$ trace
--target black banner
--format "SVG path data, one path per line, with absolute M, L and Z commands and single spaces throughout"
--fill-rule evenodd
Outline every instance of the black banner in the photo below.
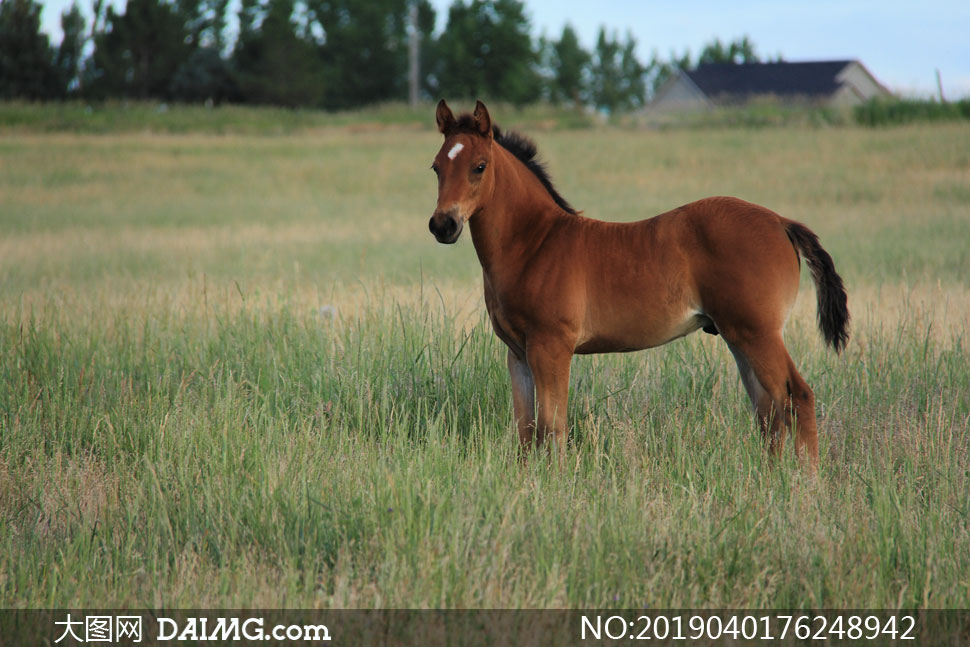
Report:
M 325 610 L 91 610 L 42 610 L 0 609 L 0 647 L 66 646 L 249 645 L 417 646 L 428 647 L 468 646 L 631 645 L 882 645 L 961 646 L 970 644 L 970 610 L 887 611 L 883 610 Z

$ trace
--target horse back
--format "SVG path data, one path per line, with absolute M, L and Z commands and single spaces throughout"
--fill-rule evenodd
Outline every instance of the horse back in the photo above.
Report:
M 712 321 L 743 321 L 757 328 L 783 326 L 798 289 L 798 257 L 785 231 L 787 220 L 766 208 L 734 198 L 717 197 L 701 200 L 648 219 L 631 223 L 590 223 L 583 252 L 571 257 L 585 260 L 585 326 L 578 352 L 599 352 L 603 350 L 632 350 L 660 345 L 703 327 L 713 332 Z M 761 308 L 767 302 L 775 307 Z

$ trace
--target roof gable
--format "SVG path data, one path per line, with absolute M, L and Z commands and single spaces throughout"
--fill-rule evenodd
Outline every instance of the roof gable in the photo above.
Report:
M 743 96 L 762 95 L 826 97 L 834 94 L 842 84 L 837 77 L 846 67 L 854 62 L 850 60 L 791 63 L 787 62 L 738 64 L 703 64 L 685 73 L 704 94 L 712 98 L 725 95 Z

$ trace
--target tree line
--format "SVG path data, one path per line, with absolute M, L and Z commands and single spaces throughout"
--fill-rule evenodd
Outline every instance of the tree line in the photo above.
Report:
M 704 62 L 750 62 L 760 60 L 747 37 L 725 44 L 715 39 L 693 62 L 689 54 L 640 61 L 634 37 L 600 29 L 593 50 L 584 49 L 573 27 L 566 25 L 557 39 L 533 38 L 523 2 L 516 0 L 455 0 L 448 8 L 445 29 L 435 35 L 436 10 L 425 0 L 241 0 L 232 17 L 228 0 L 128 0 L 121 12 L 101 0 L 92 0 L 89 20 L 76 3 L 60 15 L 63 40 L 54 47 L 40 28 L 41 5 L 35 0 L 0 0 L 0 98 L 42 100 L 117 98 L 185 102 L 229 102 L 332 109 L 347 109 L 378 102 L 405 100 L 409 95 L 409 46 L 418 45 L 420 94 L 426 97 L 487 98 L 522 105 L 538 101 L 589 106 L 609 112 L 637 109 L 678 69 Z M 230 39 L 230 17 L 238 26 Z

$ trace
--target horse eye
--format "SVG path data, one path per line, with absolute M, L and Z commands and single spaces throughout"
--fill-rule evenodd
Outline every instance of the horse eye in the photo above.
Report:
M 476 173 L 480 174 L 484 172 L 486 168 L 486 163 L 482 162 L 474 169 L 475 173 Z
M 432 164 L 431 168 L 437 176 L 439 173 L 439 169 L 437 165 L 436 164 Z

